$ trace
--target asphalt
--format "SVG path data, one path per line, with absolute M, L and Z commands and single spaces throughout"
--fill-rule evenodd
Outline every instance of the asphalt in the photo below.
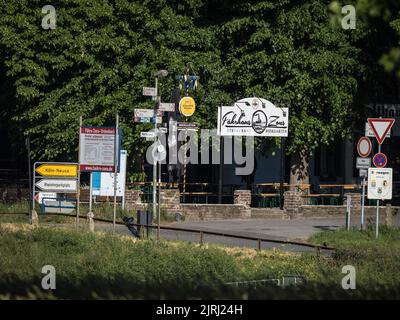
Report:
M 253 219 L 247 220 L 239 219 L 212 221 L 186 222 L 173 222 L 168 226 L 186 229 L 216 232 L 227 234 L 264 239 L 287 241 L 296 241 L 303 242 L 314 233 L 324 230 L 334 230 L 344 226 L 344 219 L 336 218 L 320 218 L 316 219 L 298 219 L 292 220 L 270 219 Z M 232 246 L 258 248 L 258 241 L 221 236 L 203 234 L 203 243 L 214 243 Z M 167 240 L 179 240 L 199 243 L 200 239 L 200 234 L 196 231 L 189 232 L 165 230 L 161 230 L 160 237 Z M 266 241 L 261 241 L 261 249 L 269 249 L 276 248 L 284 251 L 293 252 L 305 252 L 314 251 L 315 249 L 303 246 L 291 244 L 283 244 Z M 116 232 L 120 234 L 132 235 L 126 226 L 116 225 Z M 106 224 L 96 223 L 96 229 L 104 231 L 112 231 L 112 225 Z M 153 228 L 153 235 L 156 235 L 156 230 Z

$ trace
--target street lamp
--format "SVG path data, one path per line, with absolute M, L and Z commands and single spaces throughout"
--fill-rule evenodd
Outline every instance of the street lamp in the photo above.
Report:
M 156 95 L 155 100 L 156 102 L 154 106 L 154 118 L 155 132 L 155 136 L 159 135 L 158 134 L 157 129 L 157 123 L 156 119 L 157 115 L 157 104 L 162 101 L 161 100 L 161 95 L 158 94 L 158 78 L 161 77 L 165 77 L 168 75 L 168 71 L 164 69 L 160 69 L 152 75 L 155 77 L 155 81 Z M 153 163 L 153 214 L 155 217 L 156 211 L 156 195 L 157 173 L 157 164 L 156 159 L 154 156 Z M 157 240 L 158 239 L 159 241 L 160 233 L 160 209 L 159 207 L 158 214 Z M 160 177 L 161 175 L 161 161 L 160 163 Z

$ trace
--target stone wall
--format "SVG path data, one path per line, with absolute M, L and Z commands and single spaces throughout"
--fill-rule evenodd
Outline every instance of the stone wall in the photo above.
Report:
M 241 205 L 243 205 L 249 207 L 251 206 L 251 190 L 235 190 L 233 200 L 234 198 L 234 204 Z
M 347 196 L 350 196 L 351 200 L 351 206 L 354 207 L 360 207 L 361 205 L 361 198 L 362 198 L 360 193 L 345 193 L 344 196 L 344 206 L 347 206 Z
M 304 198 L 302 197 L 303 193 L 296 191 L 286 191 L 284 194 L 284 209 L 287 215 L 291 218 L 293 218 L 297 216 L 299 212 L 300 207 L 304 204 Z
M 242 205 L 222 204 L 181 204 L 182 211 L 181 212 L 184 217 L 185 221 L 203 221 L 210 220 L 233 219 L 246 219 L 251 218 L 251 208 Z

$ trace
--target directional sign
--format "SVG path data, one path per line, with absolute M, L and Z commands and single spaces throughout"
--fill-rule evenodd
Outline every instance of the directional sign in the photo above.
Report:
M 366 157 L 371 153 L 372 145 L 372 144 L 369 138 L 367 137 L 361 137 L 358 142 L 357 145 L 357 150 L 360 157 Z
M 367 169 L 371 167 L 371 158 L 367 158 L 357 157 L 356 164 L 356 168 L 359 169 Z
M 41 213 L 63 213 L 67 214 L 71 213 L 76 209 L 76 205 L 75 202 L 60 200 L 46 200 L 45 204 L 41 207 Z
M 182 122 L 177 122 L 177 130 L 193 130 L 197 131 L 199 129 L 199 125 L 198 123 Z
M 392 168 L 368 168 L 368 193 L 367 195 L 368 199 L 387 200 L 392 199 Z
M 71 179 L 42 179 L 36 183 L 36 187 L 44 191 L 51 191 L 63 193 L 76 193 L 77 191 L 77 180 Z
M 44 176 L 65 177 L 77 177 L 77 174 L 78 170 L 77 165 L 73 164 L 43 164 L 38 167 L 35 170 L 37 174 Z
M 385 139 L 388 132 L 389 132 L 395 121 L 395 119 L 387 118 L 368 118 L 368 122 L 375 135 L 376 138 L 379 144 L 382 144 Z
M 160 111 L 167 112 L 174 112 L 175 110 L 175 103 L 160 103 L 158 108 Z
M 40 192 L 36 194 L 34 198 L 37 203 L 42 204 L 43 202 L 43 198 L 47 203 L 48 199 L 56 199 L 57 197 L 57 193 L 51 192 Z
M 141 132 L 140 134 L 141 138 L 155 138 L 155 132 L 151 131 L 149 132 Z
M 155 87 L 143 87 L 143 96 L 147 96 L 156 97 L 157 95 L 157 91 Z
M 387 158 L 385 154 L 381 153 L 377 153 L 373 158 L 373 162 L 376 167 L 381 168 L 385 167 L 387 163 Z

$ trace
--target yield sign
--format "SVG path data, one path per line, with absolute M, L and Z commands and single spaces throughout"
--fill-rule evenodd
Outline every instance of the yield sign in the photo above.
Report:
M 395 119 L 387 118 L 368 118 L 368 122 L 375 135 L 376 138 L 379 144 L 382 144 L 385 139 L 388 132 L 389 132 L 395 121 Z

